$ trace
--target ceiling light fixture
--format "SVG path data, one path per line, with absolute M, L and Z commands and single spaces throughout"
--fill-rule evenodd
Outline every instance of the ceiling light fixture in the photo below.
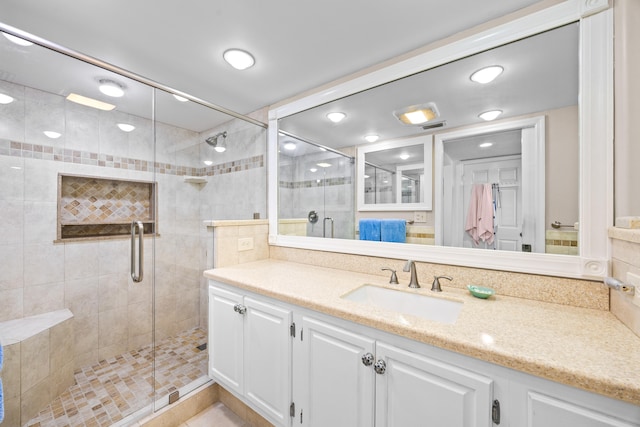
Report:
M 487 142 L 479 144 L 479 147 L 482 148 L 487 148 L 492 146 L 494 144 L 491 142 Z
M 486 84 L 492 81 L 500 75 L 504 71 L 503 67 L 496 65 L 489 66 L 478 70 L 471 74 L 470 79 L 475 82 L 482 84 Z
M 43 131 L 44 135 L 52 139 L 58 139 L 61 135 L 61 133 L 53 131 Z
M 135 126 L 125 123 L 118 123 L 117 125 L 119 129 L 120 129 L 125 132 L 130 132 L 134 130 L 135 128 Z
M 331 164 L 330 163 L 322 162 L 321 163 L 317 163 L 317 166 L 324 168 L 327 168 L 331 166 Z
M 99 82 L 99 90 L 104 94 L 111 97 L 122 97 L 124 94 L 124 87 L 121 85 L 111 80 L 101 79 Z
M 419 125 L 435 119 L 435 118 L 439 117 L 439 113 L 434 102 L 424 104 L 411 106 L 410 106 L 392 113 L 404 124 L 411 125 Z
M 187 98 L 174 94 L 173 93 L 173 97 L 177 100 L 181 102 L 188 102 L 189 100 Z
M 309 168 L 310 172 L 314 173 L 317 172 L 318 169 L 316 168 L 310 168 L 310 170 Z
M 486 121 L 490 121 L 494 120 L 499 116 L 502 114 L 502 110 L 492 110 L 481 113 L 478 117 Z
M 16 36 L 3 32 L 1 33 L 10 41 L 18 45 L 23 46 L 30 46 L 34 44 L 31 42 Z
M 223 55 L 224 60 L 237 70 L 243 70 L 252 67 L 255 63 L 255 59 L 249 52 L 239 49 L 232 48 L 234 49 L 229 49 L 224 52 Z
M 369 135 L 365 135 L 364 138 L 366 141 L 371 143 L 375 142 L 379 139 L 379 135 L 375 134 L 367 134 Z
M 284 144 L 284 148 L 287 150 L 295 150 L 296 148 L 296 144 L 292 142 L 288 142 Z
M 334 123 L 338 123 L 342 121 L 342 120 L 346 118 L 346 114 L 342 112 L 331 112 L 326 115 L 326 116 L 330 121 Z
M 8 95 L 0 93 L 0 104 L 8 104 L 14 101 L 14 98 Z
M 401 160 L 406 160 L 410 158 L 410 155 L 408 154 L 403 154 L 399 155 L 399 157 Z
M 100 101 L 80 95 L 74 93 L 70 93 L 66 98 L 68 100 L 72 102 L 98 109 L 105 111 L 110 111 L 115 109 L 115 105 L 114 105 Z
M 207 166 L 211 166 L 213 163 L 214 162 L 210 160 L 206 160 L 202 162 Z

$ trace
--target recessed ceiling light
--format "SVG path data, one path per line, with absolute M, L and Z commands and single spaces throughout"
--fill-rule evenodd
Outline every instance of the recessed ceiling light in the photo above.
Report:
M 309 168 L 310 172 L 314 173 L 317 172 L 318 169 L 316 168 L 310 168 L 310 170 Z
M 408 154 L 403 154 L 399 155 L 399 158 L 403 160 L 406 160 L 410 158 L 410 155 Z
M 5 94 L 0 93 L 0 104 L 8 104 L 14 101 L 14 98 Z
M 292 142 L 288 142 L 284 144 L 284 148 L 287 150 L 295 150 L 296 148 L 296 144 Z
M 122 97 L 124 94 L 124 90 L 123 86 L 111 80 L 101 79 L 99 82 L 99 90 L 104 94 L 111 97 Z
M 331 164 L 323 162 L 319 163 L 317 163 L 317 166 L 324 168 L 327 168 L 331 166 Z
M 125 123 L 118 123 L 117 125 L 122 131 L 126 132 L 130 132 L 134 130 L 136 128 L 133 125 Z
M 371 143 L 375 142 L 379 139 L 379 135 L 375 134 L 367 134 L 369 135 L 365 135 L 364 138 L 366 141 Z
M 173 97 L 177 100 L 181 102 L 188 102 L 189 100 L 187 98 L 174 94 L 173 93 Z
M 481 113 L 478 117 L 486 121 L 491 121 L 495 119 L 502 114 L 502 110 L 492 110 Z
M 416 105 L 407 107 L 401 110 L 395 111 L 393 114 L 403 123 L 409 125 L 417 125 L 425 123 L 438 117 L 439 113 L 435 104 L 436 103 L 425 103 L 427 104 Z
M 48 138 L 55 139 L 59 138 L 61 135 L 61 133 L 53 131 L 43 131 L 44 135 L 48 137 Z
M 342 121 L 345 117 L 346 119 L 346 114 L 342 112 L 331 112 L 326 115 L 328 119 L 334 123 L 338 123 Z
M 483 84 L 489 83 L 499 76 L 504 70 L 502 66 L 493 65 L 495 66 L 489 66 L 476 71 L 470 77 L 471 80 L 478 83 Z
M 370 178 L 370 176 L 365 174 L 364 177 L 366 179 Z
M 479 144 L 479 147 L 482 148 L 487 148 L 492 146 L 494 144 L 491 142 L 487 142 Z
M 239 70 L 243 70 L 249 68 L 255 64 L 255 60 L 253 56 L 248 52 L 240 49 L 228 49 L 223 53 L 223 57 L 225 61 L 235 68 Z
M 21 46 L 30 46 L 34 44 L 31 42 L 16 36 L 3 32 L 1 33 L 10 41 Z
M 97 100 L 80 95 L 74 93 L 70 93 L 66 98 L 67 100 L 86 106 L 106 111 L 110 111 L 115 109 L 115 105 L 114 105 Z
M 207 166 L 211 166 L 213 163 L 214 162 L 210 160 L 206 160 L 202 162 Z

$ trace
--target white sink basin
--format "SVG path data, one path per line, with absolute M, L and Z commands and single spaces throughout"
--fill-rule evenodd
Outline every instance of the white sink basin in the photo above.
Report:
M 421 318 L 449 324 L 454 324 L 459 316 L 463 303 L 446 299 L 432 297 L 421 294 L 413 293 L 370 285 L 364 285 L 342 296 L 342 298 L 351 301 L 357 302 L 400 313 L 416 316 Z

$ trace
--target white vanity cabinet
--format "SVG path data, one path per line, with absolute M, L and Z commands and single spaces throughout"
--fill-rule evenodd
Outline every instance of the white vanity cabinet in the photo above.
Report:
M 512 403 L 512 414 L 515 422 L 511 424 L 526 427 L 564 427 L 569 426 L 592 427 L 640 427 L 640 407 L 631 405 L 623 402 L 599 396 L 559 384 L 524 375 L 519 375 L 511 380 Z
M 246 399 L 255 409 L 268 419 L 278 425 L 288 425 L 290 421 L 289 410 L 291 399 L 291 343 L 290 328 L 292 321 L 292 311 L 258 297 L 244 295 L 210 281 L 209 292 L 209 325 L 208 338 L 209 360 L 209 375 L 231 392 Z
M 491 427 L 492 386 L 494 382 L 489 378 L 414 352 L 366 336 L 311 317 L 303 317 L 301 335 L 301 378 L 294 378 L 295 395 L 304 396 L 297 414 L 301 412 L 302 425 L 317 427 L 331 426 L 386 427 L 400 426 L 407 427 L 428 425 L 454 427 Z M 298 353 L 294 349 L 294 360 Z
M 373 426 L 374 416 L 375 380 L 372 367 L 375 360 L 375 341 L 368 337 L 307 316 L 302 316 L 301 330 L 294 349 L 294 361 L 296 368 L 294 381 L 295 397 L 300 396 L 296 418 L 294 425 L 302 421 L 302 425 L 316 427 L 339 426 Z

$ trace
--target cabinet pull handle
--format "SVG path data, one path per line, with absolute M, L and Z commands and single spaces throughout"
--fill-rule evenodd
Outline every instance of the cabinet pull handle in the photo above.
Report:
M 386 364 L 384 360 L 379 360 L 375 362 L 374 369 L 377 374 L 384 374 L 386 370 Z
M 246 306 L 245 306 L 241 304 L 236 304 L 234 307 L 234 311 L 242 315 L 246 313 L 247 309 Z
M 367 366 L 371 366 L 372 365 L 374 361 L 374 357 L 373 354 L 369 353 L 365 353 L 367 354 L 362 355 L 362 361 L 363 365 Z

